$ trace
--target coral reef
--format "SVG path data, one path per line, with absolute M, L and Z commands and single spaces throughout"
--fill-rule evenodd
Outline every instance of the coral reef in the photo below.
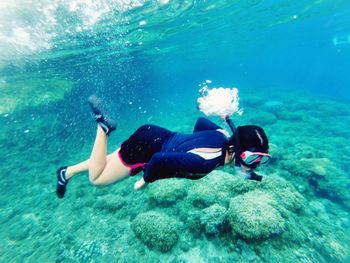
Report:
M 144 191 L 133 191 L 133 184 L 138 178 L 134 177 L 105 188 L 93 188 L 89 183 L 86 172 L 73 178 L 69 185 L 66 197 L 60 201 L 55 198 L 55 169 L 62 164 L 73 164 L 89 157 L 95 129 L 93 122 L 72 132 L 70 124 L 57 119 L 55 104 L 46 107 L 44 101 L 31 109 L 30 116 L 20 107 L 5 105 L 2 109 L 17 109 L 8 115 L 0 116 L 1 129 L 0 148 L 3 155 L 0 162 L 2 168 L 0 200 L 0 221 L 2 225 L 0 256 L 0 262 L 88 262 L 220 262 L 346 262 L 350 255 L 349 220 L 350 199 L 348 174 L 350 150 L 348 145 L 350 112 L 348 104 L 323 100 L 316 104 L 310 104 L 310 99 L 290 93 L 290 98 L 274 93 L 272 100 L 255 94 L 251 102 L 243 103 L 246 115 L 236 119 L 238 125 L 262 120 L 270 141 L 270 152 L 273 157 L 269 165 L 259 167 L 257 173 L 263 175 L 262 182 L 244 180 L 244 176 L 230 166 L 214 171 L 200 180 L 172 179 L 161 180 L 149 185 Z M 185 107 L 178 111 L 158 113 L 150 121 L 177 131 L 191 132 L 196 111 Z M 118 135 L 109 139 L 111 153 L 137 124 L 121 119 L 120 127 L 131 127 L 118 131 Z M 276 116 L 270 119 L 264 116 L 267 112 Z M 262 107 L 261 115 L 257 109 Z
M 202 233 L 204 230 L 204 229 L 201 218 L 202 214 L 201 211 L 197 210 L 193 210 L 195 211 L 191 211 L 187 212 L 185 219 L 185 224 L 188 231 L 192 233 L 194 237 L 199 237 Z
M 20 109 L 27 106 L 36 106 L 45 105 L 51 102 L 61 100 L 67 92 L 68 92 L 73 88 L 73 84 L 70 80 L 51 78 L 53 79 L 43 78 L 39 78 L 36 76 L 29 76 L 26 75 L 22 76 L 17 76 L 0 81 L 0 114 L 7 114 L 12 112 L 17 109 Z
M 277 118 L 273 113 L 269 112 L 259 111 L 259 112 L 255 114 L 250 118 L 250 122 L 253 123 L 260 125 L 266 126 L 267 125 L 271 125 L 278 120 L 277 119 Z
M 89 241 L 83 243 L 76 252 L 75 257 L 74 257 L 77 262 L 84 262 L 91 261 L 91 259 L 95 259 L 100 256 L 101 256 L 101 246 L 98 242 L 94 241 Z
M 94 207 L 98 210 L 109 213 L 115 213 L 121 209 L 127 203 L 125 199 L 119 196 L 118 196 L 107 194 L 97 199 L 95 203 L 94 201 Z
M 226 219 L 226 208 L 220 205 L 216 204 L 213 205 L 207 208 L 203 209 L 200 219 L 201 224 L 204 226 L 205 232 L 207 234 L 216 236 L 220 234 L 220 229 L 225 229 L 224 227 Z
M 202 179 L 192 184 L 188 191 L 188 195 L 186 201 L 192 203 L 194 207 L 199 208 L 205 208 L 210 206 L 216 203 L 223 205 L 227 205 L 229 198 L 232 194 L 231 189 L 233 183 L 237 182 L 237 178 L 235 178 L 231 175 L 227 173 L 220 171 L 214 171 Z
M 294 174 L 301 176 L 308 181 L 315 191 L 321 194 L 340 201 L 347 205 L 350 199 L 350 193 L 346 190 L 349 185 L 350 187 L 350 180 L 347 175 L 340 167 L 336 167 L 334 162 L 332 162 L 327 158 L 318 158 L 312 157 L 310 158 L 302 158 L 295 162 L 293 167 L 289 164 L 282 163 L 286 168 L 290 168 L 291 172 Z
M 147 194 L 149 198 L 150 203 L 155 203 L 153 204 L 163 206 L 165 207 L 170 206 L 176 204 L 180 200 L 184 198 L 187 194 L 187 189 L 186 185 L 187 181 L 175 178 L 172 179 L 155 181 L 157 182 L 151 184 L 147 190 Z
M 175 220 L 162 213 L 150 211 L 150 212 L 141 213 L 132 221 L 131 227 L 137 237 L 148 246 L 151 248 L 156 248 L 163 252 L 167 252 L 171 250 L 178 240 L 177 228 Z
M 279 212 L 274 207 L 276 203 L 272 196 L 259 190 L 255 190 L 242 195 L 241 195 L 231 199 L 228 211 L 228 216 L 232 229 L 245 239 L 250 240 L 258 240 L 265 239 L 273 235 L 280 235 L 285 229 L 285 221 Z

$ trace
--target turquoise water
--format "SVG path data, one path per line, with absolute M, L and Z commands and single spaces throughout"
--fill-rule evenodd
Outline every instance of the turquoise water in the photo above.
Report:
M 350 145 L 349 73 L 350 63 L 350 3 L 341 0 L 291 1 L 250 0 L 246 1 L 173 1 L 169 0 L 151 1 L 86 1 L 78 0 L 32 1 L 4 1 L 0 2 L 0 110 L 1 144 L 0 209 L 1 231 L 0 262 L 349 262 L 350 195 L 349 191 Z M 243 115 L 234 119 L 237 124 L 253 123 L 263 126 L 269 136 L 273 158 L 269 165 L 258 170 L 265 177 L 262 183 L 246 181 L 233 168 L 225 167 L 198 181 L 172 179 L 155 182 L 139 193 L 132 188 L 137 178 L 132 178 L 106 188 L 96 188 L 90 185 L 86 174 L 78 176 L 69 183 L 66 197 L 59 201 L 55 195 L 55 170 L 62 165 L 70 165 L 89 158 L 95 134 L 95 125 L 90 116 L 86 100 L 92 92 L 103 98 L 112 115 L 118 122 L 118 130 L 109 138 L 109 152 L 114 151 L 140 124 L 151 123 L 160 125 L 175 131 L 191 132 L 196 118 L 203 115 L 195 109 L 199 85 L 211 79 L 210 87 L 238 87 Z M 212 119 L 222 126 L 220 119 Z

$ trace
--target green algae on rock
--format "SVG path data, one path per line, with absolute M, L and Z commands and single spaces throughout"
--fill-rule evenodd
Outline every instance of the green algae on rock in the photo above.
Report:
M 307 178 L 313 187 L 316 191 L 328 196 L 336 199 L 347 205 L 350 200 L 350 193 L 345 186 L 350 185 L 350 181 L 346 172 L 345 172 L 333 162 L 327 158 L 304 158 L 300 160 L 299 171 L 303 171 L 303 175 Z
M 231 199 L 228 214 L 229 221 L 233 230 L 245 239 L 250 240 L 259 240 L 268 238 L 271 236 L 281 234 L 285 229 L 285 220 L 274 206 L 276 202 L 271 195 L 259 190 L 255 190 L 242 195 L 241 195 Z
M 107 194 L 107 195 L 99 197 L 93 204 L 94 207 L 102 212 L 110 214 L 113 214 L 117 212 L 127 203 L 125 199 L 125 198 L 122 197 L 109 194 Z
M 189 211 L 186 217 L 185 225 L 189 232 L 195 237 L 199 237 L 202 233 L 204 231 L 204 227 L 201 220 L 202 213 L 198 210 L 193 210 L 195 211 Z
M 235 177 L 230 174 L 226 172 L 220 171 L 214 171 L 209 174 L 200 180 L 195 181 L 192 185 L 188 191 L 188 195 L 185 201 L 189 201 L 194 207 L 201 208 L 205 208 L 210 206 L 216 203 L 223 205 L 228 204 L 228 199 L 232 196 L 233 192 L 231 190 L 232 186 L 237 180 L 243 182 L 240 178 Z
M 165 207 L 173 205 L 178 201 L 184 198 L 187 194 L 187 181 L 182 179 L 174 178 L 164 180 L 160 180 L 150 185 L 147 190 L 148 195 L 150 203 L 151 203 Z
M 202 225 L 204 225 L 206 235 L 207 234 L 216 236 L 220 234 L 220 228 L 224 230 L 224 226 L 226 219 L 226 208 L 220 205 L 216 204 L 213 205 L 207 208 L 203 209 L 200 219 Z
M 59 100 L 63 98 L 65 94 L 73 88 L 73 82 L 67 79 L 47 78 L 43 78 L 24 75 L 14 79 L 8 79 L 0 81 L 0 114 L 7 114 L 24 107 L 45 105 L 51 102 Z
M 177 227 L 176 221 L 165 214 L 152 211 L 142 213 L 136 216 L 131 225 L 131 227 L 136 236 L 144 243 L 151 248 L 155 248 L 163 252 L 168 252 L 174 247 L 178 240 Z
M 277 121 L 277 118 L 273 113 L 269 112 L 260 111 L 256 113 L 250 118 L 251 123 L 257 124 L 265 126 L 267 125 L 271 125 Z

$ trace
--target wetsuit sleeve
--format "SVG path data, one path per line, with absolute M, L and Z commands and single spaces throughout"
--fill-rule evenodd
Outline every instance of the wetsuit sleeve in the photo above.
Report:
M 145 182 L 150 183 L 156 180 L 174 177 L 187 177 L 185 176 L 179 176 L 179 174 L 183 173 L 202 174 L 206 174 L 212 171 L 215 167 L 212 162 L 207 162 L 202 158 L 194 154 L 189 153 L 185 152 L 165 152 L 161 153 L 157 153 L 153 155 L 144 172 L 143 177 Z M 190 179 L 196 179 L 192 178 L 188 177 Z
M 198 118 L 193 131 L 194 132 L 209 130 L 214 130 L 221 129 L 223 128 L 217 125 L 211 121 L 205 118 L 201 117 L 199 118 Z

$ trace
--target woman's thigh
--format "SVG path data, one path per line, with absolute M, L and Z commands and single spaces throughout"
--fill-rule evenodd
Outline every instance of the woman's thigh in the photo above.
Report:
M 119 149 L 115 151 L 115 152 L 108 156 L 106 165 L 100 176 L 95 180 L 92 182 L 95 186 L 96 185 L 102 186 L 111 184 L 122 180 L 128 177 L 130 172 L 130 168 L 124 165 L 120 159 L 118 153 Z

